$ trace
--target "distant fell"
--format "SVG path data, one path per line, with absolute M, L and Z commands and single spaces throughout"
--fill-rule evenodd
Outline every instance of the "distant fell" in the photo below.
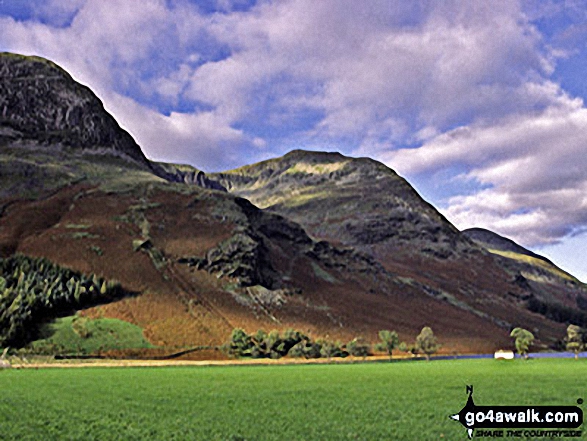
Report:
M 356 247 L 377 254 L 409 248 L 411 252 L 416 250 L 424 255 L 445 258 L 461 253 L 474 252 L 476 246 L 465 237 L 430 204 L 423 200 L 411 185 L 384 164 L 369 158 L 353 158 L 334 153 L 294 150 L 284 156 L 211 176 L 231 192 L 248 199 L 259 207 L 281 214 L 303 225 L 314 237 Z
M 0 54 L 0 185 L 0 196 L 17 195 L 29 196 L 76 182 L 113 175 L 132 178 L 141 173 L 148 173 L 140 177 L 142 181 L 157 177 L 172 182 L 180 182 L 212 189 L 224 190 L 222 186 L 206 177 L 203 172 L 188 166 L 150 162 L 130 134 L 119 126 L 114 117 L 107 112 L 99 98 L 87 87 L 74 80 L 69 73 L 54 63 L 41 57 L 27 56 L 5 52 Z
M 587 289 L 585 285 L 573 276 L 560 268 L 548 259 L 523 247 L 512 240 L 486 229 L 480 228 L 471 228 L 463 231 L 462 233 L 494 255 L 499 262 L 507 269 L 511 272 L 520 274 L 517 281 L 520 281 L 520 277 L 535 282 L 542 282 L 542 286 L 546 283 L 550 285 L 570 286 L 581 290 L 582 296 L 587 295 Z

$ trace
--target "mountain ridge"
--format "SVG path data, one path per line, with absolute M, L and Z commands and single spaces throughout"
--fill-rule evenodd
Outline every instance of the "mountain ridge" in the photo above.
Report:
M 206 174 L 192 166 L 151 162 L 97 101 L 80 108 L 80 121 L 97 121 L 73 130 L 66 110 L 78 98 L 67 95 L 78 91 L 87 100 L 98 99 L 77 85 L 46 82 L 43 60 L 30 59 L 31 67 L 18 71 L 40 76 L 30 83 L 41 87 L 6 97 L 16 87 L 7 75 L 0 90 L 0 183 L 0 257 L 18 253 L 47 259 L 74 270 L 120 281 L 122 288 L 138 295 L 77 312 L 88 318 L 112 317 L 140 327 L 151 344 L 161 347 L 222 344 L 234 326 L 249 330 L 300 328 L 317 335 L 348 339 L 359 336 L 374 340 L 379 329 L 395 328 L 405 340 L 414 337 L 423 326 L 432 326 L 444 343 L 446 351 L 488 351 L 508 344 L 510 327 L 523 326 L 534 331 L 542 347 L 557 345 L 567 320 L 587 320 L 579 304 L 587 305 L 584 286 L 560 279 L 529 262 L 499 256 L 458 230 L 394 171 L 371 158 L 351 158 L 338 153 L 295 150 L 284 156 L 226 172 Z M 47 97 L 35 102 L 35 91 L 48 90 Z M 16 115 L 9 115 L 7 102 L 15 104 Z M 28 57 L 15 56 L 19 63 L 27 63 Z M 59 91 L 68 91 L 60 102 Z
M 114 118 L 105 111 L 102 103 L 90 89 L 77 82 L 64 70 L 55 64 L 39 57 L 29 57 L 0 52 L 0 141 L 35 141 L 38 146 L 59 144 L 69 148 L 99 151 L 103 149 L 112 154 L 119 154 L 140 165 L 149 168 L 149 163 L 140 148 L 128 133 L 122 130 Z

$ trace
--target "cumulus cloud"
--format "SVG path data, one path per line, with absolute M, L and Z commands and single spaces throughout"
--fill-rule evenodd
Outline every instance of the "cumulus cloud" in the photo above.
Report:
M 166 115 L 140 105 L 133 100 L 116 94 L 109 100 L 113 115 L 122 115 L 117 119 L 123 128 L 141 128 L 130 132 L 135 132 L 135 139 L 151 160 L 180 163 L 186 163 L 208 170 L 222 170 L 226 167 L 236 167 L 242 165 L 242 158 L 251 155 L 251 146 L 260 149 L 263 145 L 261 140 L 251 137 L 239 130 L 231 127 L 213 112 L 186 113 L 174 112 Z
M 490 4 L 454 2 L 399 2 L 373 1 L 366 3 L 331 0 L 317 2 L 306 0 L 292 0 L 276 3 L 264 3 L 251 14 L 223 16 L 209 30 L 235 51 L 230 58 L 204 66 L 195 73 L 190 96 L 218 105 L 224 105 L 235 118 L 242 118 L 252 94 L 270 95 L 276 84 L 283 88 L 284 83 L 304 83 L 305 87 L 291 87 L 288 93 L 275 97 L 286 109 L 288 103 L 302 104 L 321 111 L 324 116 L 312 128 L 312 135 L 326 140 L 348 136 L 355 140 L 390 138 L 389 147 L 398 144 L 412 133 L 426 127 L 442 129 L 471 118 L 490 117 L 502 112 L 504 103 L 513 110 L 526 103 L 515 104 L 508 99 L 512 91 L 531 76 L 541 76 L 553 69 L 548 57 L 539 50 L 540 37 L 527 22 L 515 1 Z M 222 88 L 211 91 L 214 81 Z
M 217 1 L 221 12 L 206 14 L 188 2 L 144 1 L 139 9 L 131 3 L 89 0 L 52 0 L 57 10 L 76 11 L 69 27 L 61 28 L 38 22 L 17 22 L 5 17 L 0 37 L 3 46 L 16 51 L 41 53 L 66 66 L 105 97 L 110 92 L 128 96 L 153 108 L 153 100 L 162 100 L 172 112 L 173 106 L 211 112 L 228 125 L 255 133 L 257 125 L 269 126 L 265 133 L 278 152 L 279 143 L 290 137 L 315 144 L 340 141 L 349 150 L 368 154 L 418 140 L 414 133 L 431 133 L 480 118 L 491 118 L 508 107 L 537 106 L 537 102 L 512 101 L 507 99 L 529 75 L 542 75 L 550 69 L 548 58 L 539 49 L 540 37 L 525 20 L 518 3 L 504 0 L 490 5 L 452 1 L 393 2 L 376 0 L 361 4 L 351 0 L 288 0 L 280 2 Z
M 545 94 L 550 93 L 551 104 L 540 113 L 514 114 L 492 124 L 462 127 L 437 136 L 419 148 L 400 150 L 387 155 L 386 159 L 404 174 L 431 172 L 459 163 L 468 171 L 458 178 L 465 180 L 472 180 L 482 185 L 484 189 L 471 195 L 458 195 L 449 199 L 445 215 L 461 228 L 483 226 L 531 246 L 553 243 L 566 236 L 582 231 L 587 223 L 587 158 L 585 154 L 587 143 L 587 110 L 580 99 L 572 99 L 550 83 L 541 88 Z

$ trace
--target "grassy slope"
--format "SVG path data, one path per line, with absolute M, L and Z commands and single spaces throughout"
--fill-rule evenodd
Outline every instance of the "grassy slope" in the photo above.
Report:
M 545 270 L 554 275 L 563 279 L 580 283 L 576 278 L 557 267 L 556 266 L 537 258 L 523 254 L 510 251 L 505 251 L 494 249 L 488 249 L 489 252 L 511 259 L 515 261 L 528 264 L 539 268 Z
M 83 183 L 89 185 L 98 185 L 105 191 L 125 191 L 142 184 L 164 182 L 159 178 L 147 170 L 125 160 L 111 156 L 74 153 L 70 151 L 57 151 L 45 150 L 41 148 L 19 149 L 0 146 L 0 198 L 29 198 L 34 199 L 57 189 L 76 183 Z
M 43 353 L 80 354 L 94 354 L 98 352 L 116 349 L 123 349 L 148 348 L 153 346 L 144 338 L 142 329 L 130 323 L 118 319 L 102 318 L 94 320 L 75 316 L 71 316 L 58 319 L 53 323 L 45 325 L 42 330 L 43 338 L 32 343 L 31 346 L 35 352 Z
M 145 439 L 242 440 L 355 440 L 400 439 L 407 440 L 466 439 L 464 428 L 447 417 L 459 411 L 466 402 L 465 385 L 474 384 L 477 405 L 573 405 L 585 392 L 585 360 L 541 360 L 502 362 L 492 360 L 455 361 L 308 366 L 121 369 L 111 368 L 26 370 L 0 371 L 0 387 L 3 392 L 0 402 L 0 431 L 5 439 L 63 439 L 64 435 L 73 440 Z

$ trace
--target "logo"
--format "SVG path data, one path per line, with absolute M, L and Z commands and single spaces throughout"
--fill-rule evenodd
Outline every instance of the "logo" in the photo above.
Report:
M 474 432 L 476 437 L 574 437 L 581 437 L 581 430 L 562 430 L 579 428 L 583 422 L 583 410 L 576 406 L 476 406 L 473 399 L 473 386 L 467 386 L 468 399 L 466 405 L 456 414 L 450 416 L 450 418 L 461 423 L 467 429 L 468 437 L 472 439 Z M 542 429 L 540 430 L 528 430 L 530 429 Z

